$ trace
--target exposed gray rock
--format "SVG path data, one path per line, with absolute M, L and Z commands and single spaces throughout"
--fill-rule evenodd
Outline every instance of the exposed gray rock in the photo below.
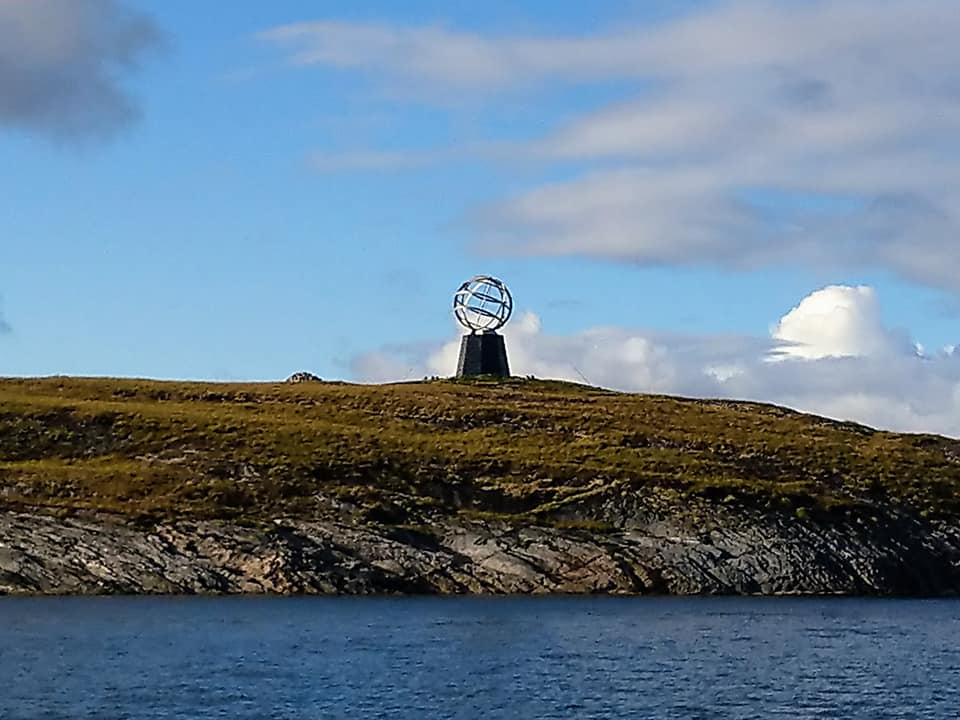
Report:
M 718 510 L 707 529 L 661 518 L 634 518 L 613 532 L 534 527 L 514 528 L 502 524 L 449 519 L 423 529 L 277 519 L 272 527 L 253 529 L 222 522 L 184 522 L 142 530 L 107 518 L 69 519 L 18 513 L 0 513 L 0 594 L 213 593 L 493 593 L 840 594 L 950 595 L 960 594 L 960 528 L 888 512 L 881 515 L 820 523 L 783 516 Z
M 296 372 L 285 381 L 290 384 L 296 384 L 316 382 L 323 382 L 322 378 L 311 373 L 307 372 Z

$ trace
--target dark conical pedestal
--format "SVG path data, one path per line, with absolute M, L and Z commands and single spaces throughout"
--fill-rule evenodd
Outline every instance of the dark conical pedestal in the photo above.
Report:
M 465 377 L 483 375 L 488 375 L 502 377 L 509 377 L 510 373 L 504 338 L 495 332 L 488 331 L 463 336 L 461 346 L 457 373 L 457 377 Z

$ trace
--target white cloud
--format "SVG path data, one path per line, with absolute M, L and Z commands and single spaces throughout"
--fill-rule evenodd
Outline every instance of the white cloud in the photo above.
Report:
M 935 432 L 960 437 L 960 355 L 950 348 L 936 354 L 920 355 L 902 334 L 882 325 L 876 294 L 870 287 L 829 286 L 810 294 L 776 323 L 769 338 L 722 336 L 683 336 L 613 327 L 593 328 L 568 337 L 544 333 L 539 316 L 525 312 L 504 330 L 513 374 L 569 380 L 633 392 L 652 392 L 697 397 L 718 397 L 771 402 L 808 412 L 899 431 Z M 460 338 L 428 348 L 422 346 L 407 354 L 398 348 L 368 354 L 354 360 L 354 375 L 362 381 L 379 382 L 431 375 L 449 376 L 455 372 Z
M 871 287 L 830 286 L 811 293 L 782 318 L 772 330 L 772 337 L 784 343 L 778 354 L 779 359 L 790 358 L 815 359 L 830 357 L 880 357 L 893 353 L 901 353 L 910 346 L 899 333 L 892 332 L 883 326 L 876 293 Z
M 960 14 L 948 0 L 727 0 L 705 5 L 688 15 L 606 33 L 571 36 L 493 36 L 441 27 L 414 27 L 336 22 L 303 23 L 270 30 L 263 36 L 287 49 L 295 62 L 364 74 L 394 90 L 408 90 L 441 101 L 468 96 L 481 102 L 504 90 L 620 79 L 633 84 L 632 96 L 568 123 L 502 157 L 581 163 L 581 174 L 480 208 L 471 218 L 486 247 L 529 255 L 584 255 L 643 264 L 688 264 L 749 268 L 794 264 L 841 270 L 880 268 L 925 285 L 960 291 L 960 153 L 956 140 L 960 126 L 960 42 Z
M 149 19 L 118 0 L 0 0 L 0 125 L 71 139 L 108 136 L 137 118 L 138 108 L 119 83 L 119 76 L 136 65 L 145 51 L 157 44 L 160 33 Z
M 726 1 L 695 14 L 659 24 L 587 36 L 489 36 L 437 26 L 411 26 L 333 21 L 300 22 L 270 29 L 260 36 L 289 50 L 293 63 L 364 71 L 390 77 L 392 81 L 479 90 L 495 90 L 549 79 L 572 82 L 611 78 L 689 77 L 754 70 L 758 65 L 780 72 L 805 63 L 823 64 L 830 56 L 843 56 L 859 68 L 870 68 L 876 62 L 892 65 L 888 47 L 908 41 L 918 52 L 904 69 L 933 64 L 942 70 L 951 69 L 952 32 L 958 22 L 950 5 L 939 0 L 818 0 L 803 3 L 768 1 Z

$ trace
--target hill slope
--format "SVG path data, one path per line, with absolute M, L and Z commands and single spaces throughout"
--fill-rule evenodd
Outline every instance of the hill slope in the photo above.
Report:
M 422 591 L 797 592 L 956 592 L 960 474 L 960 442 L 933 436 L 885 433 L 759 404 L 620 394 L 571 384 L 539 381 L 471 382 L 440 381 L 382 386 L 176 383 L 147 381 L 51 378 L 0 381 L 0 513 L 0 590 L 48 592 L 147 591 L 372 591 L 398 589 Z M 162 567 L 149 538 L 164 537 L 178 576 L 208 577 L 179 584 L 165 571 L 143 586 L 135 570 L 143 556 Z M 108 569 L 98 574 L 56 554 L 64 537 Z M 253 559 L 275 549 L 281 580 L 267 581 Z M 535 553 L 518 571 L 515 542 L 550 547 L 548 562 Z M 478 565 L 474 546 L 486 546 L 499 569 Z M 218 538 L 215 551 L 196 553 L 196 535 Z M 587 573 L 591 560 L 607 570 Z M 227 573 L 223 557 L 235 558 Z

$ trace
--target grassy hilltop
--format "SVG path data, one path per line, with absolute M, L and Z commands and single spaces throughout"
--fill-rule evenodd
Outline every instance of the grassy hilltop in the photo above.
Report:
M 934 436 L 885 433 L 759 404 L 622 394 L 565 383 L 525 380 L 460 382 L 442 381 L 376 386 L 339 384 L 215 384 L 128 380 L 51 378 L 0 381 L 0 509 L 72 513 L 100 511 L 123 514 L 140 523 L 179 517 L 224 518 L 256 523 L 280 516 L 313 517 L 353 515 L 358 521 L 400 525 L 424 523 L 438 514 L 504 518 L 523 523 L 600 525 L 590 511 L 606 499 L 638 494 L 677 506 L 686 498 L 807 515 L 842 512 L 854 506 L 881 503 L 907 507 L 926 517 L 960 516 L 960 442 Z

